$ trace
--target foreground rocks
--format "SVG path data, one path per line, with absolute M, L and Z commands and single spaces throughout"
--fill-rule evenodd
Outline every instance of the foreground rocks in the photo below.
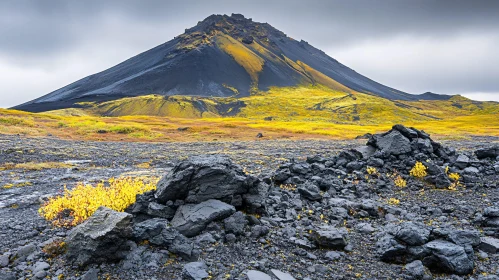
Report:
M 496 200 L 497 175 L 494 166 L 498 160 L 491 157 L 477 159 L 473 148 L 453 150 L 435 142 L 421 131 L 397 126 L 388 133 L 371 136 L 370 144 L 355 149 L 351 146 L 331 155 L 327 146 L 309 154 L 308 159 L 290 160 L 277 166 L 270 164 L 255 177 L 229 159 L 205 159 L 195 157 L 177 162 L 170 169 L 159 171 L 165 181 L 187 182 L 191 191 L 167 200 L 160 200 L 155 191 L 138 196 L 137 203 L 129 208 L 131 235 L 118 239 L 128 247 L 120 259 L 107 258 L 79 266 L 66 254 L 49 258 L 44 251 L 45 245 L 68 235 L 63 228 L 52 232 L 41 229 L 53 241 L 20 244 L 19 248 L 0 252 L 0 271 L 14 275 L 15 279 L 30 279 L 53 278 L 62 274 L 67 279 L 92 279 L 109 276 L 124 279 L 321 279 L 433 279 L 493 279 L 499 260 L 497 249 Z M 428 175 L 420 180 L 409 176 L 409 171 L 418 160 L 426 166 Z M 233 182 L 240 187 L 208 199 L 209 189 L 215 190 L 227 182 Z M 455 191 L 448 190 L 449 173 L 460 174 L 459 185 Z M 395 187 L 393 172 L 407 181 L 407 187 Z M 244 155 L 252 160 L 264 158 L 265 154 Z M 367 167 L 375 167 L 376 173 L 367 173 Z M 209 181 L 203 181 L 203 171 Z M 201 144 L 191 150 L 200 150 Z M 40 240 L 36 237 L 25 240 Z M 190 168 L 194 171 L 182 173 Z
M 441 229 L 435 229 L 423 225 L 410 222 L 406 222 L 399 225 L 390 225 L 385 229 L 385 233 L 377 242 L 377 249 L 382 261 L 404 264 L 417 260 L 422 261 L 423 264 L 431 270 L 438 273 L 446 273 L 462 275 L 468 274 L 472 272 L 474 268 L 474 251 L 480 243 L 480 236 L 478 232 Z

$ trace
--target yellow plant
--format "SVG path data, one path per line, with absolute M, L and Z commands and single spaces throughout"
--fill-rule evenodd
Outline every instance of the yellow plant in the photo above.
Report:
M 389 198 L 388 203 L 388 204 L 393 205 L 398 205 L 400 204 L 400 200 L 395 198 Z
M 282 184 L 278 187 L 282 189 L 283 189 L 283 190 L 294 191 L 296 190 L 296 186 L 291 184 Z
M 404 179 L 399 175 L 395 178 L 394 182 L 397 187 L 402 188 L 406 187 L 407 185 L 407 183 L 405 179 Z
M 457 173 L 451 173 L 449 174 L 448 175 L 448 176 L 451 180 L 456 181 L 458 181 L 460 179 L 460 175 Z
M 157 189 L 155 183 L 150 182 L 146 183 L 143 179 L 127 177 L 125 178 L 112 178 L 108 180 L 109 187 L 103 181 L 95 186 L 88 184 L 79 183 L 72 191 L 65 188 L 64 195 L 52 198 L 47 202 L 43 204 L 39 211 L 41 216 L 50 221 L 56 226 L 74 226 L 81 223 L 87 219 L 101 206 L 107 207 L 117 211 L 123 211 L 129 206 L 135 202 L 137 194 L 141 194 L 148 191 Z M 69 217 L 63 215 L 69 211 Z M 151 181 L 157 182 L 156 179 Z
M 378 173 L 377 169 L 375 167 L 371 167 L 369 165 L 366 169 L 366 170 L 369 175 L 373 175 Z
M 427 167 L 422 164 L 422 163 L 418 161 L 410 171 L 410 175 L 417 178 L 423 178 L 428 175 L 426 171 Z

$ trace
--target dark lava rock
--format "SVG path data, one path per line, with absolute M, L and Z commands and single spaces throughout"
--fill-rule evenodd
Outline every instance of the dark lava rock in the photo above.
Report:
M 236 212 L 235 208 L 231 205 L 225 203 L 215 199 L 211 199 L 198 204 L 188 204 L 180 206 L 171 222 L 172 226 L 176 228 L 181 233 L 188 237 L 196 236 L 203 231 L 210 222 L 223 219 Z
M 132 237 L 132 229 L 131 225 L 132 215 L 115 211 L 105 207 L 100 207 L 88 220 L 74 228 L 70 233 L 66 240 L 67 248 L 67 259 L 80 266 L 84 266 L 91 263 L 99 263 L 111 261 L 117 261 L 124 258 L 128 252 L 130 248 L 128 240 Z
M 398 155 L 408 153 L 411 151 L 411 145 L 409 139 L 408 139 L 398 131 L 392 131 L 387 134 L 376 138 L 376 146 L 383 152 L 394 155 Z
M 414 246 L 421 245 L 425 244 L 428 240 L 430 234 L 430 230 L 429 230 L 423 226 L 410 222 L 405 222 L 400 225 L 400 227 L 395 236 L 398 240 L 402 241 L 408 245 Z
M 423 263 L 432 270 L 453 274 L 464 275 L 471 273 L 474 267 L 474 261 L 466 253 L 465 249 L 462 247 L 447 241 L 441 240 L 434 240 L 424 245 L 431 253 L 431 255 L 423 259 Z
M 155 195 L 157 202 L 162 203 L 169 201 L 183 200 L 187 203 L 200 203 L 212 199 L 217 199 L 237 207 L 246 206 L 249 212 L 256 212 L 264 208 L 264 203 L 269 186 L 253 176 L 247 176 L 239 165 L 234 164 L 228 157 L 213 155 L 211 156 L 198 156 L 182 162 L 176 165 L 171 172 L 160 180 Z
M 314 184 L 310 182 L 305 182 L 305 183 L 299 186 L 297 190 L 303 197 L 314 201 L 323 199 L 322 198 L 322 194 L 321 196 L 319 187 Z
M 489 158 L 494 159 L 498 157 L 499 155 L 499 146 L 491 146 L 493 147 L 483 148 L 479 149 L 475 151 L 475 154 L 478 159 L 484 159 Z
M 315 231 L 312 236 L 317 245 L 321 247 L 335 249 L 343 249 L 348 245 L 346 236 L 347 234 L 346 228 L 338 229 L 330 227 L 319 230 Z
M 485 252 L 494 254 L 498 252 L 499 252 L 499 239 L 494 238 L 490 237 L 484 237 L 480 239 L 479 249 Z
M 187 263 L 184 267 L 182 271 L 182 275 L 183 279 L 190 280 L 199 280 L 208 279 L 210 275 L 209 275 L 207 271 L 206 271 L 208 268 L 204 262 L 190 262 L 192 263 Z
M 188 203 L 199 203 L 211 199 L 218 199 L 230 203 L 235 195 L 241 195 L 248 192 L 248 186 L 247 177 L 240 166 L 234 164 L 229 158 L 221 156 L 198 156 L 182 162 L 176 165 L 170 173 L 164 177 L 158 182 L 157 191 L 155 195 L 156 199 L 161 203 L 178 200 L 184 200 Z

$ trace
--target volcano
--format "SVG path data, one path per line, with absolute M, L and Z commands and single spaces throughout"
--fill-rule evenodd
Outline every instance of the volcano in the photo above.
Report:
M 295 40 L 268 24 L 255 22 L 239 14 L 230 15 L 212 15 L 172 40 L 140 54 L 104 71 L 89 76 L 39 98 L 13 108 L 14 109 L 37 112 L 73 107 L 80 102 L 99 102 L 152 94 L 167 96 L 244 97 L 259 91 L 265 91 L 272 87 L 285 87 L 301 85 L 321 85 L 341 92 L 360 92 L 392 100 L 414 101 L 419 100 L 444 100 L 451 97 L 446 95 L 430 94 L 414 95 L 382 85 L 356 72 L 304 41 Z

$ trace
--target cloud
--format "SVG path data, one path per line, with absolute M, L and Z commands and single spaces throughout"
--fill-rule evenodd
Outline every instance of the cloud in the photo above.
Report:
M 379 82 L 387 84 L 395 88 L 416 94 L 428 91 L 447 94 L 457 94 L 467 92 L 499 92 L 499 81 L 496 77 L 499 72 L 499 54 L 496 50 L 499 43 L 499 35 L 479 34 L 467 35 L 463 34 L 446 40 L 440 40 L 433 37 L 425 37 L 403 36 L 380 40 L 367 40 L 349 48 L 332 49 L 325 51 L 330 55 L 359 72 Z M 499 99 L 499 95 L 495 99 Z
M 456 0 L 357 0 L 353 1 L 291 0 L 284 1 L 270 0 L 219 0 L 209 1 L 199 0 L 181 1 L 147 0 L 143 1 L 127 0 L 95 0 L 77 1 L 55 0 L 48 1 L 28 0 L 0 0 L 0 67 L 2 74 L 0 85 L 0 106 L 10 106 L 40 96 L 93 73 L 101 71 L 139 53 L 172 39 L 211 14 L 241 13 L 259 22 L 267 22 L 295 39 L 303 39 L 359 72 L 373 79 L 393 87 L 416 93 L 431 91 L 442 93 L 499 92 L 499 86 L 494 74 L 498 73 L 498 52 L 492 47 L 498 43 L 499 25 L 499 1 L 479 0 L 472 1 Z

